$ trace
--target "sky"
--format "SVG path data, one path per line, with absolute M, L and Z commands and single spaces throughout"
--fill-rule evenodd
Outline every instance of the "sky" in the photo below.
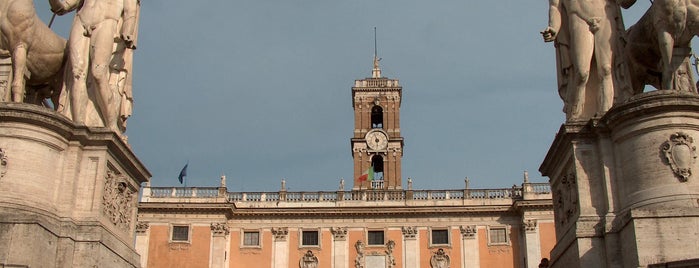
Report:
M 383 76 L 399 80 L 403 88 L 401 112 L 401 132 L 405 140 L 402 168 L 403 184 L 412 177 L 414 189 L 462 189 L 467 176 L 472 188 L 508 188 L 522 183 L 523 171 L 528 170 L 531 182 L 548 182 L 537 171 L 565 117 L 556 88 L 554 49 L 551 43 L 544 43 L 540 33 L 548 23 L 548 1 L 499 0 L 493 1 L 442 0 L 436 1 L 398 0 L 246 0 L 168 1 L 143 0 L 134 66 L 134 110 L 126 132 L 131 149 L 152 174 L 151 186 L 180 186 L 177 177 L 183 166 L 188 162 L 187 186 L 217 186 L 221 175 L 226 174 L 228 191 L 278 191 L 283 178 L 289 191 L 335 191 L 341 178 L 351 181 L 354 170 L 349 137 L 353 134 L 353 116 L 351 90 L 354 80 L 371 76 L 375 26 Z M 54 19 L 52 29 L 67 39 L 74 12 Z M 650 4 L 646 1 L 640 1 L 624 14 L 626 27 L 632 25 Z M 40 18 L 47 22 L 52 17 L 46 0 L 34 1 Z

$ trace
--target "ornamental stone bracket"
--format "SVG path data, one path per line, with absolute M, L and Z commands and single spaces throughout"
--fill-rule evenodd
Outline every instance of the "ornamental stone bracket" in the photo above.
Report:
M 688 178 L 692 175 L 691 167 L 695 164 L 697 156 L 696 153 L 696 148 L 693 144 L 693 138 L 687 134 L 682 132 L 679 132 L 672 134 L 668 140 L 662 144 L 661 149 L 663 155 L 667 163 L 671 168 L 673 172 L 681 182 L 687 182 Z
M 317 268 L 318 266 L 318 259 L 313 253 L 310 249 L 301 258 L 299 261 L 299 267 L 302 268 Z
M 416 239 L 417 232 L 417 228 L 415 227 L 409 226 L 405 226 L 401 228 L 404 239 L 408 240 L 412 240 Z
M 225 236 L 229 234 L 230 232 L 230 230 L 227 224 L 225 223 L 211 223 L 211 231 L 213 236 Z
M 465 226 L 461 226 L 459 227 L 463 238 L 466 239 L 474 239 L 476 238 L 477 230 L 477 226 L 475 225 L 469 225 Z
M 439 248 L 432 256 L 430 260 L 430 264 L 432 268 L 446 268 L 450 267 L 450 258 L 442 248 Z
M 274 237 L 275 241 L 286 241 L 286 239 L 288 235 L 288 228 L 284 227 L 280 228 L 272 228 L 271 231 Z
M 533 220 L 531 219 L 529 220 L 525 220 L 523 223 L 523 227 L 526 233 L 531 233 L 536 232 L 537 224 L 537 220 Z
M 144 235 L 147 231 L 149 227 L 149 223 L 147 222 L 139 222 L 141 221 L 137 222 L 135 227 L 135 231 L 137 235 Z
M 330 230 L 333 235 L 335 241 L 342 241 L 346 240 L 347 230 L 347 228 L 343 227 L 331 227 Z
M 103 209 L 102 211 L 103 215 L 109 219 L 112 224 L 125 231 L 129 230 L 132 219 L 132 214 L 135 201 L 134 199 L 136 191 L 130 188 L 126 181 L 126 177 L 115 172 L 116 171 L 108 170 L 105 179 L 104 192 L 102 200 Z
M 0 150 L 0 178 L 4 177 L 5 173 L 6 174 L 8 162 L 7 157 L 5 152 L 1 147 Z

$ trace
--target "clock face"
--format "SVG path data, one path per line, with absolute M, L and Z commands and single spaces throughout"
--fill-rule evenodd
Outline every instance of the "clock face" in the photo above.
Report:
M 368 147 L 373 150 L 378 150 L 385 149 L 388 143 L 388 138 L 384 132 L 380 131 L 370 131 L 365 137 Z

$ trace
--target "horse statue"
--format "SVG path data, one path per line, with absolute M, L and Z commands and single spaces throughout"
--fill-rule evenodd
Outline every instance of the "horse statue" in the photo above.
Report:
M 28 102 L 38 104 L 43 104 L 45 98 L 51 98 L 55 110 L 58 108 L 58 99 L 63 81 L 63 68 L 66 40 L 56 34 L 45 24 L 38 17 L 32 0 L 2 0 L 0 4 L 0 57 L 10 57 L 12 62 L 12 79 L 10 99 L 2 99 L 9 94 L 0 94 L 0 101 Z
M 638 22 L 627 30 L 625 53 L 630 66 L 633 87 L 635 95 L 642 92 L 645 84 L 652 85 L 657 88 L 663 90 L 671 89 L 697 92 L 694 84 L 690 69 L 689 57 L 691 53 L 690 43 L 692 38 L 699 33 L 699 0 L 655 0 Z M 637 0 L 616 0 L 624 8 L 630 8 Z

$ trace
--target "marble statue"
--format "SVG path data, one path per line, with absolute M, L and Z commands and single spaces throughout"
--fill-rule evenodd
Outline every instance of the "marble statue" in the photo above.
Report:
M 130 116 L 132 99 L 131 90 L 131 78 L 132 50 L 136 48 L 136 41 L 139 6 L 138 0 L 49 0 L 53 12 L 63 15 L 73 10 L 77 10 L 70 33 L 67 50 L 69 54 L 65 78 L 66 100 L 62 97 L 62 112 L 71 116 L 76 123 L 91 126 L 102 126 L 107 127 L 119 133 L 125 130 L 126 117 Z M 90 115 L 89 107 L 95 108 L 97 115 Z
M 10 88 L 4 87 L 0 93 L 0 101 L 26 102 L 40 104 L 47 98 L 51 98 L 55 107 L 58 102 L 58 98 L 62 82 L 62 73 L 64 54 L 66 44 L 65 40 L 50 30 L 37 16 L 32 0 L 5 0 L 0 2 L 0 57 L 10 57 L 12 62 L 12 71 L 13 75 Z
M 541 32 L 545 42 L 555 42 L 558 74 L 558 83 L 559 93 L 564 102 L 564 111 L 568 120 L 574 120 L 585 119 L 596 115 L 601 116 L 613 105 L 617 87 L 622 87 L 621 82 L 615 80 L 614 74 L 617 67 L 614 61 L 614 54 L 621 50 L 617 41 L 623 33 L 624 29 L 619 6 L 612 0 L 590 0 L 586 1 L 566 0 L 549 0 L 549 20 L 548 27 Z
M 627 44 L 625 48 L 626 54 L 629 61 L 634 93 L 642 93 L 645 85 L 652 85 L 658 89 L 667 90 L 671 89 L 697 92 L 691 72 L 691 64 L 689 60 L 691 53 L 690 43 L 692 38 L 699 33 L 699 4 L 695 1 L 682 2 L 666 0 L 657 0 L 652 2 L 651 6 L 635 25 L 629 28 L 627 32 Z M 618 0 L 622 7 L 629 8 L 634 4 L 636 0 Z

